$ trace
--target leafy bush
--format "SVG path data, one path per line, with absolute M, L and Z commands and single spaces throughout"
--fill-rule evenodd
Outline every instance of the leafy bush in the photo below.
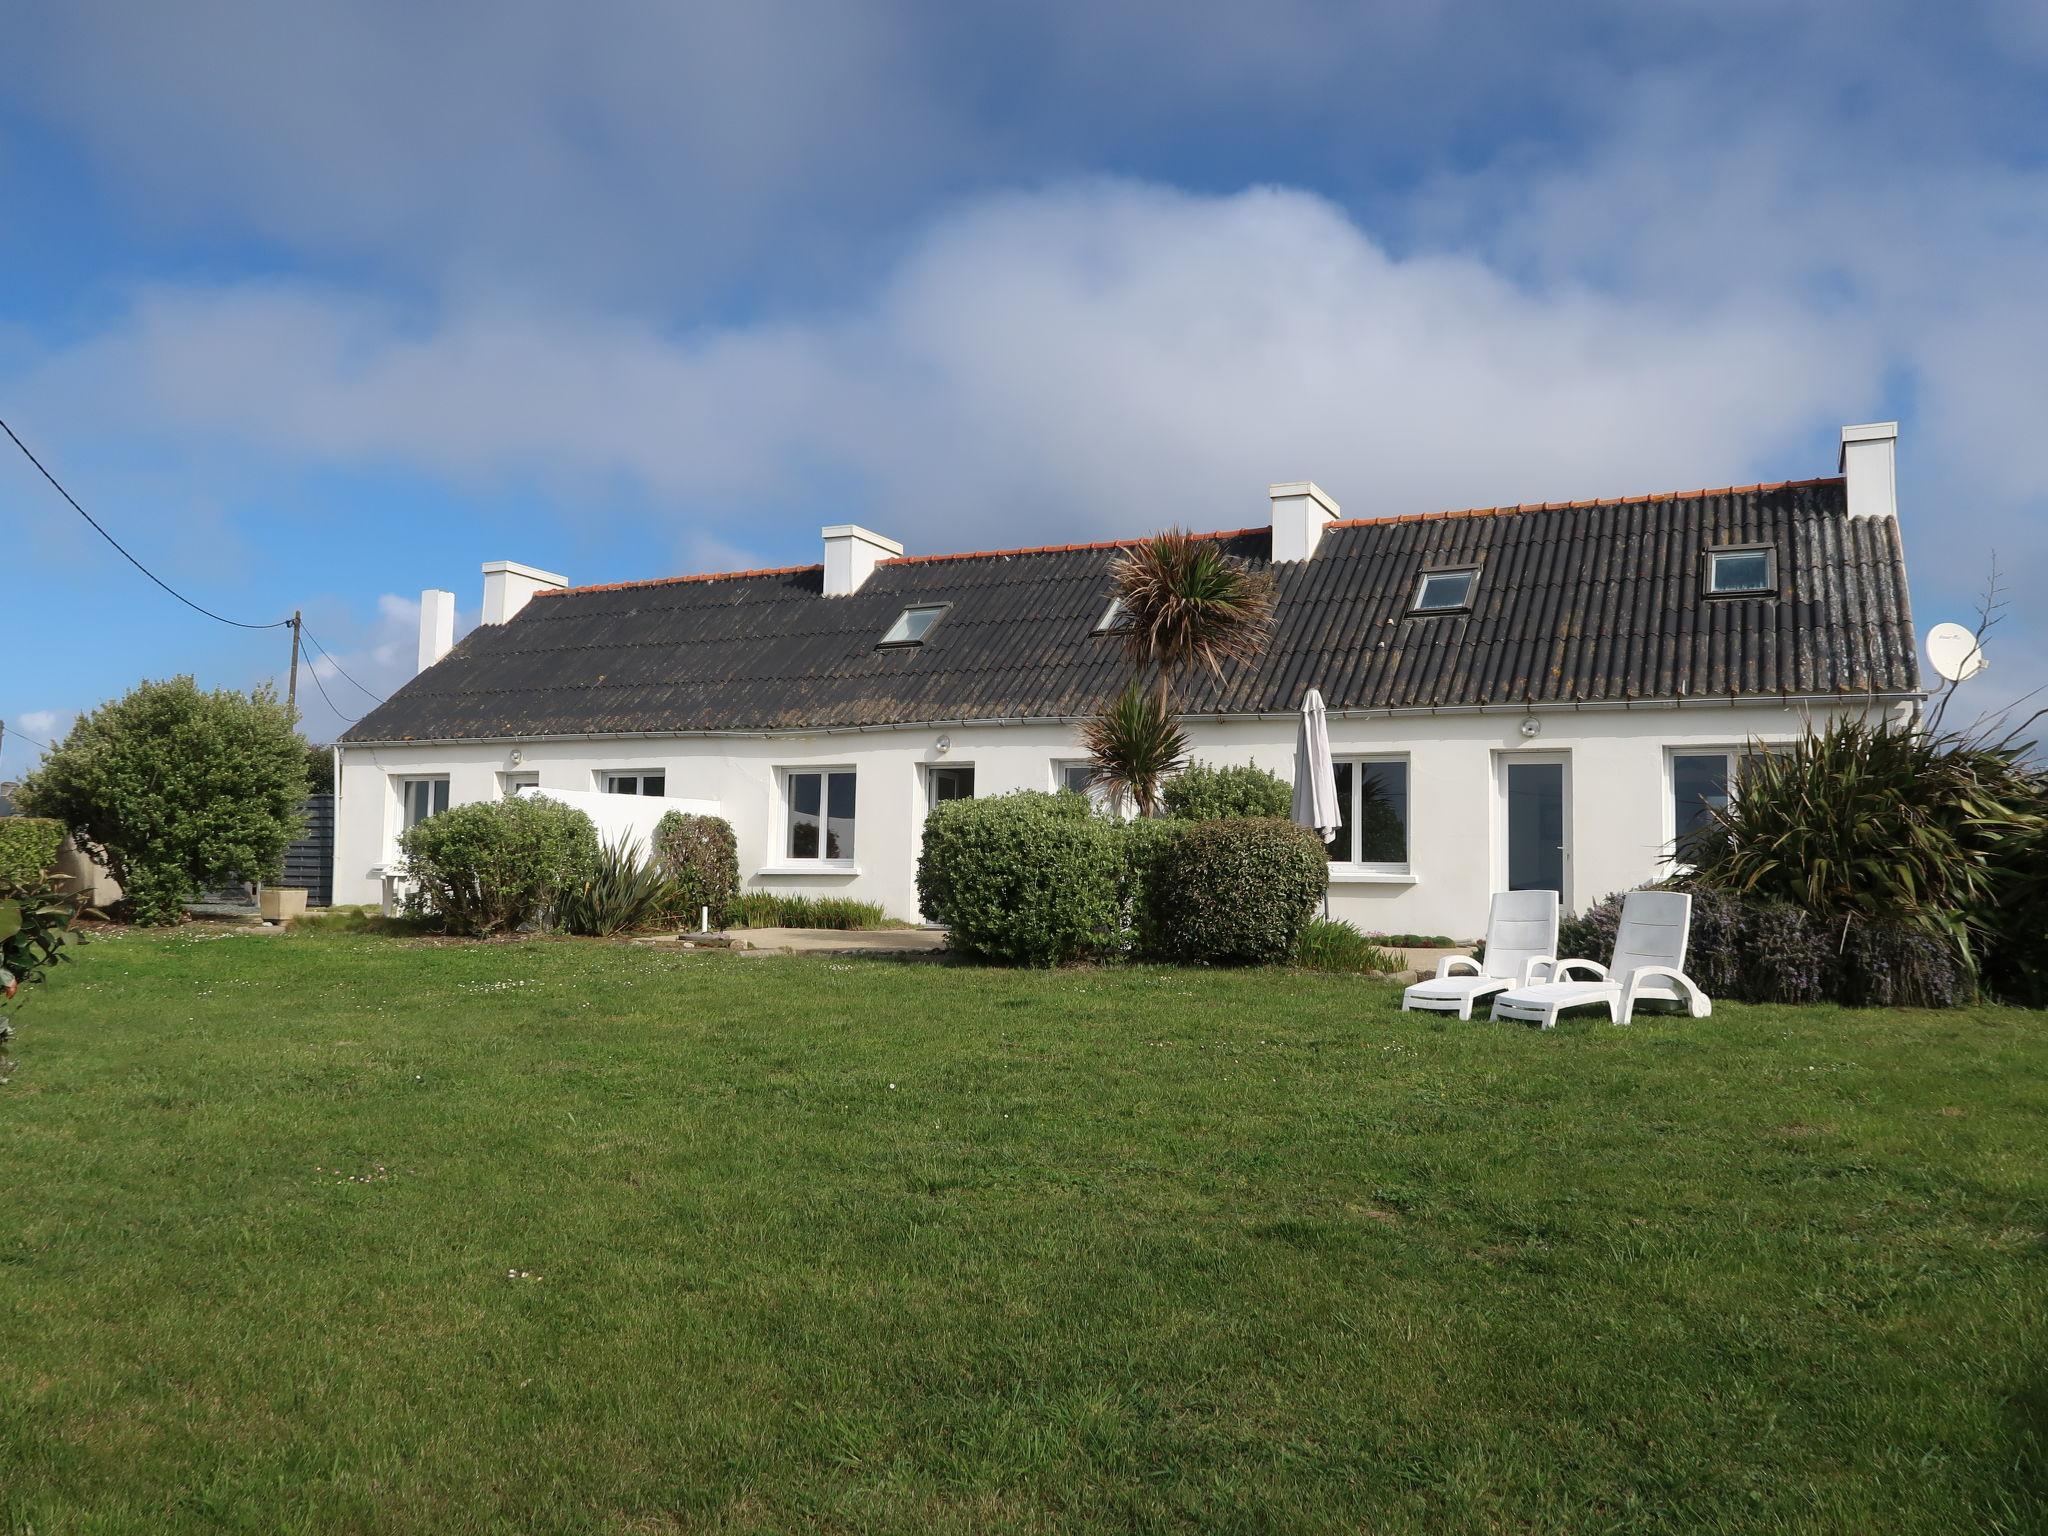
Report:
M 639 931 L 660 923 L 675 911 L 673 880 L 657 862 L 644 858 L 641 843 L 624 835 L 600 848 L 594 868 L 586 877 L 563 888 L 554 898 L 553 913 L 555 924 L 573 935 L 604 937 Z
M 729 924 L 740 888 L 736 836 L 730 823 L 723 818 L 671 811 L 663 816 L 654 831 L 654 859 L 672 883 L 673 906 L 687 927 L 695 927 L 703 909 L 708 907 L 713 927 Z
M 49 873 L 39 870 L 22 879 L 0 874 L 0 1043 L 10 1036 L 9 1017 L 22 998 L 24 988 L 42 982 L 48 969 L 68 958 L 63 952 L 67 942 L 76 942 L 70 928 L 82 906 L 78 898 L 60 893 Z
M 1400 959 L 1383 949 L 1347 922 L 1315 918 L 1304 925 L 1296 941 L 1293 963 L 1302 968 L 1319 971 L 1383 975 L 1401 969 Z
M 736 926 L 811 928 L 850 931 L 912 926 L 888 917 L 880 904 L 855 899 L 746 891 L 736 898 L 729 921 Z
M 1166 816 L 1179 820 L 1200 821 L 1228 818 L 1259 817 L 1285 819 L 1291 815 L 1293 800 L 1292 785 L 1256 765 L 1224 767 L 1195 762 L 1164 784 L 1162 796 Z
M 1710 996 L 1745 1002 L 1799 1004 L 1831 1001 L 1853 1006 L 1949 1007 L 1968 1001 L 1973 991 L 1969 972 L 1955 946 L 1913 924 L 1855 917 L 1819 918 L 1787 902 L 1695 887 L 1685 970 Z M 1560 923 L 1559 954 L 1609 963 L 1613 953 L 1623 896 L 1616 893 Z
M 195 893 L 234 876 L 268 881 L 281 874 L 284 851 L 303 829 L 298 809 L 306 790 L 306 755 L 287 711 L 267 687 L 252 694 L 198 690 L 189 676 L 141 685 L 79 720 L 21 787 L 18 801 L 30 814 L 58 819 L 109 865 L 141 922 L 176 922 Z
M 27 883 L 53 868 L 65 831 L 62 823 L 52 819 L 29 817 L 0 817 L 0 881 Z
M 1985 935 L 1982 978 L 1985 988 L 2006 1001 L 2034 1007 L 2048 1006 L 2048 774 L 2035 774 L 2032 781 L 2036 825 L 2012 837 L 2005 846 L 1994 900 L 1984 915 Z
M 1147 894 L 1151 922 L 1167 955 L 1178 960 L 1214 963 L 1278 963 L 1294 954 L 1298 936 L 1320 904 L 1328 876 L 1327 852 L 1312 831 L 1276 818 L 1247 818 L 1196 823 L 1161 852 Z
M 969 954 L 1016 965 L 1053 965 L 1072 961 L 1118 945 L 1122 849 L 1117 828 L 1079 796 L 1022 791 L 1000 796 L 944 802 L 928 816 L 916 876 L 924 913 L 947 927 L 951 945 Z
M 1125 823 L 1110 821 L 1118 849 L 1117 912 L 1116 934 L 1104 948 L 1127 955 L 1155 956 L 1164 954 L 1165 942 L 1156 916 L 1170 907 L 1170 897 L 1164 895 L 1156 902 L 1150 896 L 1160 878 L 1160 869 L 1165 853 L 1180 840 L 1192 823 L 1172 819 L 1141 818 Z
M 452 933 L 476 935 L 510 931 L 543 918 L 559 892 L 589 880 L 596 873 L 599 851 L 596 831 L 588 815 L 552 799 L 524 796 L 506 801 L 480 802 L 457 806 L 416 823 L 399 840 L 413 888 L 408 896 L 408 910 L 415 915 L 432 914 Z
M 811 928 L 850 931 L 912 926 L 888 917 L 880 904 L 855 899 L 760 892 L 744 892 L 733 903 L 731 921 L 735 926 Z

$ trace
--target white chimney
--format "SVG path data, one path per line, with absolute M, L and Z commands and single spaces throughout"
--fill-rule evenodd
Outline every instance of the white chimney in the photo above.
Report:
M 1842 430 L 1838 470 L 1846 477 L 1847 509 L 1851 517 L 1875 516 L 1896 517 L 1895 453 L 1898 425 L 1897 421 L 1845 426 Z
M 443 658 L 452 647 L 454 637 L 455 599 L 451 592 L 428 588 L 421 593 L 417 664 L 417 670 L 423 672 Z
M 1309 559 L 1313 555 L 1328 524 L 1341 516 L 1338 504 L 1313 482 L 1302 481 L 1269 485 L 1271 508 L 1271 559 L 1274 563 Z
M 483 564 L 484 588 L 481 622 L 486 625 L 505 623 L 519 613 L 538 591 L 567 588 L 566 577 L 512 561 L 492 561 Z
M 903 545 L 857 525 L 843 524 L 824 527 L 824 595 L 830 597 L 850 595 L 860 589 L 882 559 L 902 556 Z

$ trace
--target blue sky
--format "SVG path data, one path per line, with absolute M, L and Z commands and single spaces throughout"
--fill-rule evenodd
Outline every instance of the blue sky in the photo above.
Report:
M 1260 521 L 1268 482 L 1312 476 L 1356 516 L 1831 474 L 1843 422 L 1900 418 L 1901 505 L 1919 624 L 1969 616 L 1995 550 L 2015 601 L 1970 699 L 1986 709 L 2048 682 L 2048 623 L 2029 614 L 2048 555 L 2048 9 L 2034 3 L 1427 5 L 584 6 L 355 4 L 316 17 L 274 4 L 77 4 L 13 14 L 0 109 L 0 413 L 119 538 L 202 604 L 256 621 L 297 609 L 349 676 L 381 694 L 410 675 L 418 591 L 445 586 L 473 622 L 484 559 L 515 558 L 588 582 L 816 559 L 820 524 L 857 519 L 926 552 Z M 283 674 L 284 640 L 215 626 L 148 587 L 15 456 L 0 461 L 16 665 L 0 675 L 0 775 L 18 772 L 75 715 L 148 675 L 246 687 Z M 301 691 L 309 734 L 330 737 L 368 699 L 320 661 Z

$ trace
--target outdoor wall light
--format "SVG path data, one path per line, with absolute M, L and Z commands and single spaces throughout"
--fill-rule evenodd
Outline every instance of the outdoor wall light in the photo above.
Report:
M 943 757 L 950 753 L 952 746 L 950 735 L 940 735 L 935 744 L 936 755 Z
M 523 750 L 516 748 L 510 752 L 510 761 L 513 767 L 517 767 L 523 763 Z
M 1520 729 L 1521 733 L 1524 737 L 1533 739 L 1539 735 L 1542 728 L 1540 720 L 1531 714 L 1521 722 Z

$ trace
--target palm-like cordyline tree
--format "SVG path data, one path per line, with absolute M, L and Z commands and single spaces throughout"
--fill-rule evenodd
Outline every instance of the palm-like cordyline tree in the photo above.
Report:
M 1112 592 L 1122 611 L 1115 628 L 1135 664 L 1153 671 L 1156 689 L 1164 700 L 1183 673 L 1201 665 L 1220 678 L 1224 661 L 1252 661 L 1262 648 L 1273 619 L 1273 586 L 1270 574 L 1254 573 L 1212 541 L 1179 529 L 1169 529 L 1122 551 L 1111 567 Z
M 1269 575 L 1253 572 L 1215 543 L 1178 529 L 1169 529 L 1122 551 L 1111 568 L 1112 592 L 1120 610 L 1114 629 L 1141 674 L 1084 728 L 1083 737 L 1094 761 L 1093 780 L 1116 793 L 1129 793 L 1144 816 L 1155 813 L 1161 780 L 1184 761 L 1187 741 L 1173 721 L 1172 690 L 1183 674 L 1199 666 L 1220 678 L 1226 661 L 1250 661 L 1258 655 L 1273 621 L 1273 585 Z M 1149 694 L 1141 684 L 1148 670 L 1154 684 Z

